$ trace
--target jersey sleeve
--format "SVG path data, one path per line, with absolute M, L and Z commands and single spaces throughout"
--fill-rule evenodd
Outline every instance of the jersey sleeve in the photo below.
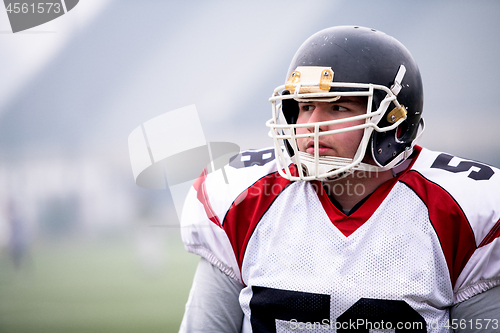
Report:
M 223 179 L 221 183 L 217 171 L 208 175 L 205 169 L 200 176 L 194 183 L 188 194 L 184 205 L 181 222 L 181 236 L 184 243 L 185 249 L 189 252 L 199 255 L 233 279 L 240 281 L 240 273 L 231 244 L 222 226 L 222 223 L 225 213 L 222 207 L 225 200 L 221 196 L 225 187 Z M 212 189 L 213 183 L 219 183 L 219 185 Z
M 450 321 L 459 323 L 454 331 L 456 333 L 467 333 L 471 332 L 486 333 L 497 333 L 500 327 L 500 304 L 498 301 L 500 298 L 500 287 L 495 287 L 468 299 L 451 307 L 450 312 Z
M 192 287 L 189 296 L 179 333 L 209 332 L 228 333 L 241 332 L 242 325 L 244 316 L 239 303 L 239 294 L 244 285 L 230 278 L 208 262 L 202 258 L 199 263 L 195 274 Z
M 447 154 L 423 149 L 413 169 L 431 185 L 426 188 L 444 193 L 440 198 L 447 198 L 446 202 L 440 201 L 428 204 L 434 207 L 434 217 L 447 216 L 448 221 L 446 227 L 441 232 L 440 240 L 444 248 L 448 245 L 444 243 L 455 243 L 453 253 L 444 253 L 450 257 L 450 262 L 453 267 L 449 270 L 457 273 L 452 279 L 455 298 L 455 303 L 459 303 L 496 286 L 500 284 L 500 170 L 491 166 L 477 162 L 460 158 Z M 435 229 L 440 228 L 441 221 L 435 221 Z M 439 198 L 431 194 L 428 198 Z M 448 213 L 454 211 L 454 216 Z M 452 240 L 450 235 L 454 235 Z

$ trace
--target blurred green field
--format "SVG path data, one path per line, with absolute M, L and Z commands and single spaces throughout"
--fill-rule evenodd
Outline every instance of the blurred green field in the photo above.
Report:
M 165 236 L 165 259 L 162 265 L 153 272 L 146 270 L 142 267 L 133 241 L 122 240 L 106 241 L 76 241 L 56 244 L 46 242 L 33 244 L 21 267 L 16 269 L 5 249 L 0 252 L 0 332 L 11 332 L 36 333 L 50 332 L 177 332 L 179 328 L 198 258 L 184 251 L 177 228 Z

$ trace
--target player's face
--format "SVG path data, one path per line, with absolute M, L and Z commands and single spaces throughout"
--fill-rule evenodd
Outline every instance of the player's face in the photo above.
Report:
M 319 102 L 315 101 L 309 102 L 299 102 L 299 112 L 297 124 L 303 124 L 320 122 L 340 119 L 365 114 L 367 109 L 367 99 L 362 97 L 341 97 L 337 102 Z M 353 158 L 360 143 L 363 135 L 363 129 L 351 131 L 322 136 L 319 137 L 319 155 L 340 157 Z M 309 138 L 298 138 L 297 142 L 299 150 L 314 155 L 314 137 Z M 339 129 L 362 124 L 366 121 L 364 120 L 358 120 L 332 125 L 320 126 L 319 132 Z M 314 133 L 314 127 L 297 128 L 295 133 L 300 134 Z

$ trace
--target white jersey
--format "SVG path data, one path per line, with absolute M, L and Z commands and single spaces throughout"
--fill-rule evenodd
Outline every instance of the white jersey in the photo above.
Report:
M 199 176 L 188 196 L 182 218 L 182 236 L 187 250 L 202 256 L 231 277 L 242 282 L 245 286 L 240 295 L 240 304 L 245 315 L 242 332 L 337 332 L 358 329 L 367 333 L 369 329 L 410 329 L 414 332 L 450 332 L 448 307 L 500 284 L 500 171 L 490 166 L 417 147 L 418 154 L 404 171 L 382 185 L 352 214 L 346 215 L 334 206 L 318 181 L 288 181 L 278 175 L 273 150 L 249 151 L 238 155 L 224 170 Z

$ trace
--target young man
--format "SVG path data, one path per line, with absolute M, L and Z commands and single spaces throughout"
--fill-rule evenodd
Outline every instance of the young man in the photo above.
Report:
M 244 152 L 234 158 L 223 173 L 202 173 L 188 196 L 183 214 L 182 235 L 186 249 L 201 256 L 181 328 L 182 332 L 266 332 L 327 331 L 338 332 L 380 330 L 416 332 L 498 332 L 500 323 L 500 241 L 500 170 L 483 164 L 424 149 L 415 144 L 425 125 L 421 116 L 423 101 L 422 84 L 417 65 L 405 47 L 393 38 L 375 30 L 359 27 L 334 27 L 316 33 L 303 43 L 293 58 L 285 85 L 277 88 L 272 96 L 273 116 L 268 122 L 275 145 L 274 149 Z

